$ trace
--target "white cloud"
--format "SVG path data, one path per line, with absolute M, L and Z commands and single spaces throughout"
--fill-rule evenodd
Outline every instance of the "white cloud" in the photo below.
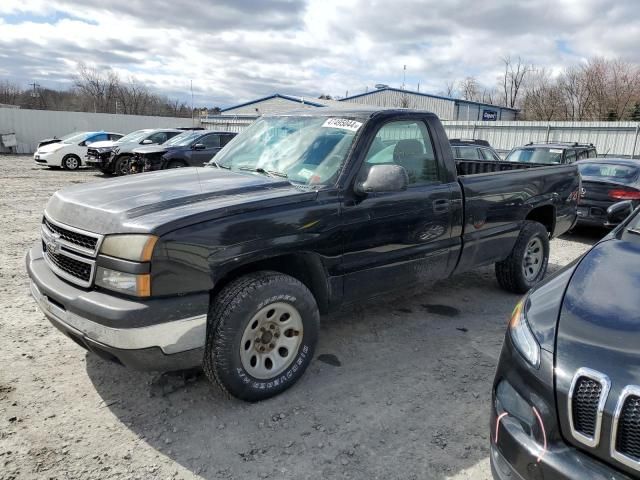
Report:
M 380 82 L 398 86 L 402 81 L 403 65 L 407 65 L 407 86 L 437 93 L 447 81 L 473 75 L 490 87 L 500 73 L 500 56 L 512 54 L 555 71 L 594 55 L 619 56 L 640 63 L 640 54 L 636 46 L 640 28 L 636 1 L 568 0 L 521 3 L 504 0 L 482 3 L 468 0 L 434 1 L 367 1 L 309 0 L 307 4 L 282 0 L 227 0 L 209 4 L 192 0 L 177 3 L 169 0 L 114 0 L 108 3 L 73 0 L 4 0 L 0 8 L 0 75 L 26 83 L 34 79 L 45 85 L 49 82 L 70 82 L 77 61 L 113 69 L 125 78 L 132 74 L 161 92 L 187 99 L 191 79 L 199 103 L 226 105 L 275 92 L 306 95 L 357 93 Z

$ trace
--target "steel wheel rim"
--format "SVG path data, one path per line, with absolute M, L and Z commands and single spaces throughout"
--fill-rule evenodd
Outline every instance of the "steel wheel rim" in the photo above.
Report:
M 535 238 L 530 240 L 526 248 L 522 266 L 524 275 L 527 280 L 532 280 L 536 278 L 542 267 L 544 255 L 544 248 L 542 242 L 539 238 Z
M 67 168 L 71 169 L 75 169 L 78 167 L 78 163 L 76 158 L 72 157 L 68 157 L 66 160 L 66 162 Z
M 258 311 L 251 319 L 245 328 L 239 348 L 240 357 L 243 368 L 253 377 L 259 379 L 266 379 L 275 377 L 287 369 L 293 363 L 303 339 L 303 327 L 302 318 L 297 309 L 290 304 L 282 302 L 277 302 L 268 305 Z
M 127 161 L 122 161 L 119 167 L 119 172 L 121 175 L 125 175 L 129 173 L 129 162 Z

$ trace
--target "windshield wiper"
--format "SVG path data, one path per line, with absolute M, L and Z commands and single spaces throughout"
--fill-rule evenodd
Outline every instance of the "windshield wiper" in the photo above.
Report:
M 212 165 L 220 169 L 226 169 L 230 170 L 231 168 L 231 167 L 219 164 L 215 160 L 211 160 L 206 164 L 208 165 Z
M 272 170 L 266 170 L 262 168 L 258 167 L 259 168 L 245 167 L 239 167 L 239 170 L 255 172 L 265 174 L 271 176 L 275 176 L 283 178 L 288 178 L 288 175 L 285 173 Z

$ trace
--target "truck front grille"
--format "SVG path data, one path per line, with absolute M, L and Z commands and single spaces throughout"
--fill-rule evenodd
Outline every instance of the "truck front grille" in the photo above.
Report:
M 45 217 L 43 217 L 43 223 L 50 232 L 57 234 L 65 241 L 88 250 L 95 251 L 98 241 L 98 237 L 94 237 L 67 229 L 53 223 Z
M 43 242 L 43 251 L 50 262 L 58 269 L 65 274 L 69 275 L 74 278 L 79 280 L 84 284 L 89 284 L 91 280 L 93 264 L 66 255 L 62 253 L 56 253 L 49 248 L 45 242 Z

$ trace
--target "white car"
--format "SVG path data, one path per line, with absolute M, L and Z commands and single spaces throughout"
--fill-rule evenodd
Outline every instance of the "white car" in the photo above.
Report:
M 68 170 L 75 170 L 80 167 L 87 153 L 87 146 L 93 143 L 110 140 L 117 140 L 123 137 L 121 133 L 101 132 L 76 132 L 61 138 L 60 142 L 48 144 L 38 148 L 34 155 L 34 160 L 37 166 L 56 167 L 61 167 Z

